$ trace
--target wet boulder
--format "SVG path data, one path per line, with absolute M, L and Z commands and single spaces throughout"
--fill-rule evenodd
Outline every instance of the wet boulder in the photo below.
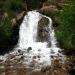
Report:
M 37 41 L 43 42 L 47 42 L 49 37 L 49 26 L 48 28 L 49 20 L 47 18 L 43 17 L 42 17 L 40 21 L 38 23 L 38 35 L 37 39 L 39 39 Z
M 32 47 L 28 47 L 27 51 L 28 53 L 31 49 L 32 51 Z

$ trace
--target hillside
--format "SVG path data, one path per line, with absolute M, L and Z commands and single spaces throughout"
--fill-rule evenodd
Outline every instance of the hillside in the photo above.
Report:
M 24 75 L 30 71 L 32 75 L 35 75 L 37 73 L 37 75 L 44 75 L 44 74 L 46 75 L 46 73 L 49 74 L 51 73 L 51 75 L 60 75 L 61 71 L 62 73 L 62 75 L 69 75 L 66 73 L 70 73 L 72 75 L 74 74 L 75 68 L 75 58 L 74 60 L 75 56 L 75 1 L 73 0 L 35 0 L 37 1 L 33 0 L 0 0 L 0 55 L 2 55 L 9 52 L 14 48 L 18 41 L 19 37 L 19 29 L 21 24 L 24 17 L 27 13 L 29 11 L 36 10 L 42 14 L 52 18 L 53 23 L 54 24 L 52 24 L 54 28 L 56 39 L 57 37 L 58 44 L 57 42 L 58 48 L 59 46 L 62 50 L 63 48 L 63 52 L 66 56 L 66 59 L 64 64 L 59 64 L 60 60 L 53 60 L 53 64 L 52 67 L 44 68 L 43 69 L 40 73 L 35 72 L 34 72 L 30 69 L 26 69 L 24 65 L 19 63 L 17 64 L 17 62 L 19 62 L 20 59 L 16 59 L 14 58 L 18 55 L 12 55 L 13 57 L 15 62 L 11 61 L 12 59 L 13 58 L 8 58 L 6 62 L 2 63 L 3 61 L 4 60 L 0 60 L 0 64 L 2 67 L 0 69 L 0 73 L 4 73 L 4 72 L 6 73 L 1 75 L 11 75 L 12 72 L 12 75 L 21 75 L 22 72 L 23 74 Z M 48 41 L 47 38 L 49 37 L 45 36 L 48 34 L 46 30 L 45 32 L 47 33 L 42 34 L 42 32 L 38 31 L 39 33 L 39 37 L 38 37 L 39 39 L 42 38 L 41 43 L 44 40 Z M 42 18 L 42 22 L 39 23 L 39 25 L 40 27 L 38 28 L 39 30 L 44 29 L 46 20 L 44 22 Z M 15 67 L 15 64 L 19 65 L 20 66 L 21 64 L 21 67 Z M 43 38 L 44 36 L 45 38 L 45 39 Z M 10 66 L 14 65 L 13 66 L 13 67 Z M 17 69 L 17 70 L 14 69 L 18 68 Z M 11 56 L 10 54 L 9 57 Z M 15 70 L 15 74 L 14 72 Z

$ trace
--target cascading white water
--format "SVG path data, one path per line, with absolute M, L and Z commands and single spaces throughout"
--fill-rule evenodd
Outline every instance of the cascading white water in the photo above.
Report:
M 52 28 L 52 22 L 51 18 L 45 16 L 36 11 L 29 11 L 31 12 L 27 12 L 29 13 L 25 16 L 23 21 L 20 27 L 19 35 L 18 48 L 22 50 L 27 50 L 29 46 L 30 47 L 33 49 L 26 55 L 26 51 L 24 54 L 26 56 L 30 56 L 27 58 L 27 62 L 25 61 L 24 63 L 28 65 L 29 65 L 33 62 L 35 61 L 35 66 L 39 66 L 38 65 L 41 64 L 40 66 L 49 65 L 51 64 L 51 58 L 50 60 L 51 51 L 55 52 L 55 54 L 57 54 L 59 49 L 56 45 L 57 42 L 55 37 L 54 30 Z M 47 17 L 45 18 L 49 19 L 49 26 L 48 24 L 49 28 L 50 31 L 49 32 L 50 37 L 48 38 L 50 38 L 49 41 L 51 41 L 51 47 L 49 47 L 51 48 L 47 47 L 47 42 L 36 42 L 37 34 L 38 21 L 43 17 Z M 37 56 L 35 57 L 40 56 L 40 58 L 33 59 L 34 56 Z M 26 61 L 26 58 L 25 59 Z
M 43 15 L 36 11 L 29 11 L 26 16 L 25 16 L 21 25 L 20 24 L 19 37 L 18 44 L 17 44 L 18 46 L 14 49 L 15 50 L 9 53 L 11 54 L 7 54 L 3 57 L 4 56 L 0 56 L 1 59 L 5 58 L 4 59 L 4 61 L 6 61 L 9 55 L 10 58 L 10 56 L 10 55 L 15 55 L 16 56 L 12 59 L 19 59 L 22 55 L 23 59 L 21 60 L 22 64 L 29 66 L 29 67 L 40 68 L 44 66 L 51 65 L 51 56 L 57 56 L 59 52 L 57 51 L 62 49 L 58 48 L 56 44 L 57 44 L 57 42 L 55 36 L 54 30 L 52 26 L 52 19 L 48 17 Z M 49 29 L 49 40 L 47 40 L 51 42 L 51 47 L 48 47 L 48 42 L 37 42 L 36 39 L 37 41 L 38 27 L 38 23 L 42 17 L 44 17 L 48 19 L 49 20 L 49 24 L 47 25 Z M 11 60 L 11 58 L 8 59 Z M 19 53 L 18 51 L 19 49 Z

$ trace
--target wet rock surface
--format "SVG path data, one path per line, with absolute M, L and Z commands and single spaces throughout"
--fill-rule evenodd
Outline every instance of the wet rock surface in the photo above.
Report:
M 48 23 L 49 25 L 49 20 L 47 18 L 43 17 L 42 17 L 40 21 L 38 23 L 38 38 L 37 36 L 38 41 L 43 42 L 48 41 L 49 35 L 48 37 L 49 33 L 49 28 Z
M 68 58 L 68 57 L 65 59 L 64 64 L 60 58 L 60 56 L 54 56 L 50 59 L 52 59 L 51 63 L 52 61 L 51 66 L 47 66 L 43 67 L 39 70 L 37 70 L 34 68 L 28 68 L 25 64 L 21 63 L 23 62 L 23 56 L 25 59 L 24 55 L 20 55 L 17 53 L 12 54 L 14 53 L 10 54 L 9 54 L 6 59 L 5 61 L 1 59 L 0 60 L 0 74 L 3 75 L 69 75 L 69 72 L 72 73 L 75 68 L 74 69 L 75 65 L 74 67 L 72 64 L 75 60 L 73 57 L 73 56 Z M 37 62 L 34 61 L 30 63 L 32 64 L 30 66 L 32 67 L 36 65 L 33 65 Z M 33 56 L 33 59 L 35 59 L 40 56 Z M 71 62 L 70 60 L 71 58 Z M 73 70 L 71 70 L 72 68 Z

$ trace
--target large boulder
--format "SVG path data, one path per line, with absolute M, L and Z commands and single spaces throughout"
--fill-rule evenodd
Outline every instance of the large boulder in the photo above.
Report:
M 47 6 L 43 6 L 39 11 L 44 14 L 46 15 L 50 15 L 56 13 L 58 10 L 56 6 L 54 5 L 51 5 Z
M 38 23 L 38 39 L 37 37 L 38 41 L 45 42 L 47 42 L 49 37 L 48 34 L 49 36 L 49 26 L 48 28 L 49 20 L 47 18 L 43 17 L 42 17 L 40 21 Z

